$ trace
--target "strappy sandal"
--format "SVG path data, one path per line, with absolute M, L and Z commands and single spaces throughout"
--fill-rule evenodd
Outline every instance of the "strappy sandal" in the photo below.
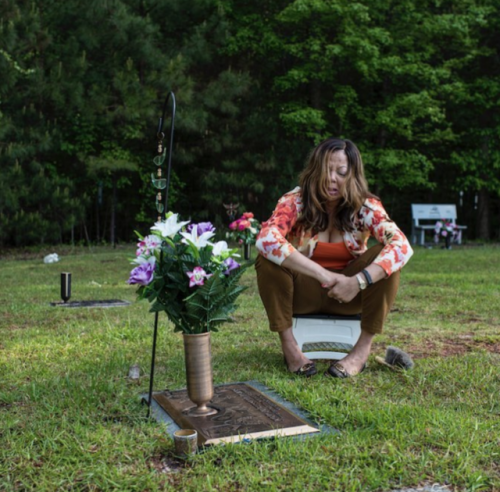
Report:
M 327 376 L 344 379 L 344 378 L 348 378 L 353 377 L 360 373 L 364 371 L 366 367 L 366 362 L 358 373 L 354 374 L 349 373 L 339 362 L 333 362 L 324 374 Z

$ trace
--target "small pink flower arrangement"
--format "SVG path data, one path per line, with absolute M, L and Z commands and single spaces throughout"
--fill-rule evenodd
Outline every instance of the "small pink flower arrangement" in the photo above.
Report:
M 435 232 L 434 239 L 434 243 L 439 243 L 440 237 L 444 238 L 448 247 L 452 242 L 458 241 L 460 237 L 461 232 L 459 228 L 454 224 L 444 219 L 436 222 L 434 232 Z
M 256 238 L 261 226 L 257 219 L 254 218 L 254 214 L 251 212 L 245 212 L 240 218 L 232 222 L 228 227 L 231 231 L 228 235 L 229 238 L 235 240 L 240 244 L 255 244 Z

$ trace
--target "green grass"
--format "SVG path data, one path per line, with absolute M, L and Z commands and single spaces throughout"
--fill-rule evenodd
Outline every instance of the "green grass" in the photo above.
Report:
M 311 414 L 314 421 L 340 429 L 341 435 L 324 435 L 300 441 L 284 439 L 211 447 L 183 464 L 174 459 L 173 443 L 163 426 L 146 418 L 146 408 L 140 404 L 138 395 L 148 391 L 153 319 L 144 301 L 124 308 L 96 309 L 67 309 L 51 307 L 48 303 L 59 300 L 59 273 L 66 270 L 73 273 L 73 300 L 112 299 L 135 300 L 134 288 L 126 284 L 133 247 L 115 249 L 67 250 L 59 263 L 44 265 L 43 254 L 0 260 L 0 490 L 153 491 L 157 490 L 280 491 L 328 490 L 348 491 L 385 490 L 435 483 L 446 484 L 457 490 L 500 490 L 500 249 L 493 247 L 445 250 L 418 250 L 403 272 L 400 292 L 384 334 L 378 337 L 373 355 L 384 355 L 386 345 L 395 344 L 415 356 L 415 371 L 396 374 L 372 361 L 364 374 L 349 380 L 332 380 L 319 375 L 309 380 L 298 379 L 285 372 L 276 335 L 270 334 L 258 295 L 253 268 L 243 278 L 249 289 L 241 296 L 234 321 L 212 336 L 213 361 L 215 384 L 256 379 Z M 182 339 L 162 315 L 159 333 L 155 390 L 185 388 Z M 129 382 L 127 369 L 136 362 L 144 372 L 138 384 Z

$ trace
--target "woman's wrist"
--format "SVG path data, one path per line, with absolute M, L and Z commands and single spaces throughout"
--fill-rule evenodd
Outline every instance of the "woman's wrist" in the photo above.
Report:
M 369 286 L 387 277 L 385 270 L 379 265 L 372 263 L 366 267 L 361 273 L 366 279 Z M 365 272 L 370 276 L 369 280 Z
M 330 272 L 324 268 L 318 265 L 319 268 L 316 277 L 320 284 L 322 285 L 329 284 L 329 283 L 331 279 L 331 272 Z

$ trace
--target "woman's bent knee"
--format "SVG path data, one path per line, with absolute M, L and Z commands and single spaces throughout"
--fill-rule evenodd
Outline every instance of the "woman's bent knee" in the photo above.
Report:
M 290 271 L 258 255 L 255 266 L 257 274 L 257 281 L 259 293 L 268 317 L 270 330 L 279 332 L 290 328 L 292 323 L 293 303 L 293 295 L 294 291 L 293 280 L 293 276 Z

